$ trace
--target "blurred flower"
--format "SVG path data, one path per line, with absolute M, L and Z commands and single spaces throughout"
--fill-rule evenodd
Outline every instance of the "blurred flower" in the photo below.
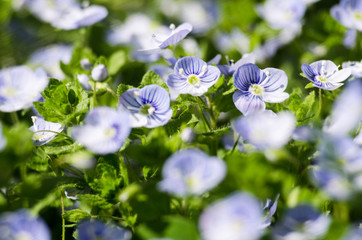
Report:
M 0 111 L 5 112 L 11 112 L 16 111 L 27 108 L 32 106 L 33 101 L 36 101 L 39 97 L 41 92 L 47 87 L 48 83 L 48 79 L 45 72 L 41 68 L 33 71 L 29 68 L 25 66 L 14 66 L 9 68 L 1 70 L 0 73 Z
M 295 24 L 300 24 L 300 20 L 301 20 L 306 10 L 306 5 L 303 1 L 299 0 L 268 0 L 262 5 L 258 5 L 256 8 L 257 13 L 269 23 L 272 28 L 279 29 L 283 29 Z
M 279 196 L 279 194 L 278 194 L 275 200 L 268 199 L 267 198 L 266 203 L 263 209 L 266 214 L 264 218 L 265 218 L 263 226 L 264 228 L 270 226 L 272 218 L 275 213 L 277 209 L 277 205 Z
M 231 195 L 208 206 L 202 213 L 199 220 L 199 228 L 203 239 L 208 240 L 218 240 L 222 239 L 235 240 L 256 240 L 260 238 L 263 232 L 263 228 L 262 226 L 264 221 L 261 207 L 259 203 L 255 198 L 248 194 L 239 192 Z
M 172 111 L 170 108 L 170 98 L 168 92 L 163 88 L 157 85 L 153 84 L 145 86 L 141 89 L 134 88 L 128 90 L 121 95 L 119 99 L 118 108 L 122 110 L 128 111 L 130 114 L 130 123 L 132 127 L 143 127 L 152 128 L 165 125 L 169 121 L 172 116 Z
M 231 32 L 230 33 L 218 32 L 214 35 L 214 42 L 217 49 L 223 53 L 228 53 L 233 51 L 237 51 L 243 54 L 249 52 L 250 50 L 250 41 L 247 35 L 246 35 L 238 28 L 233 28 Z
M 351 75 L 356 78 L 362 78 L 362 61 L 358 62 L 359 61 L 350 61 L 342 63 L 342 68 L 344 69 L 349 68 L 351 71 Z
M 220 183 L 225 176 L 226 172 L 226 165 L 222 160 L 216 157 L 210 157 L 200 150 L 194 149 L 185 149 L 177 152 L 167 159 L 163 167 L 162 172 L 163 179 L 158 186 L 161 191 L 165 191 L 178 196 L 185 197 L 192 195 L 199 196 L 210 190 Z
M 254 64 L 255 62 L 255 54 L 253 53 L 249 53 L 251 54 L 244 54 L 241 59 L 234 63 L 234 61 L 230 60 L 228 60 L 229 65 L 222 65 L 216 64 L 219 69 L 223 75 L 227 76 L 229 75 L 233 75 L 236 70 L 241 66 L 245 64 L 250 63 Z
M 91 73 L 92 79 L 95 81 L 100 82 L 105 81 L 108 77 L 108 72 L 106 66 L 102 64 L 100 64 L 93 68 L 93 69 Z
M 128 114 L 123 111 L 118 111 L 112 108 L 108 107 L 96 107 L 90 110 L 86 116 L 84 125 L 75 127 L 72 129 L 71 133 L 75 140 L 86 147 L 89 150 L 94 153 L 104 155 L 109 153 L 113 153 L 118 151 L 122 146 L 129 134 L 131 129 Z
M 317 212 L 312 208 L 308 205 L 300 205 L 287 211 L 282 220 L 274 229 L 273 234 L 276 240 L 310 240 L 319 239 L 324 236 L 328 229 L 330 224 L 331 220 L 330 218 Z
M 333 18 L 334 18 L 344 26 L 348 28 L 355 29 L 361 31 L 362 31 L 362 2 L 359 0 L 341 0 L 339 4 L 340 5 L 336 5 L 331 8 L 330 12 Z
M 320 60 L 309 65 L 304 63 L 301 68 L 306 78 L 312 82 L 313 82 L 313 86 L 326 90 L 334 90 L 344 84 L 340 82 L 347 80 L 346 79 L 351 75 L 351 71 L 348 67 L 339 71 L 338 68 L 332 61 L 326 60 Z
M 161 33 L 159 34 L 155 33 L 152 35 L 152 39 L 150 42 L 150 46 L 149 46 L 145 49 L 138 50 L 141 52 L 146 53 L 156 53 L 160 51 L 160 50 L 177 43 L 186 37 L 192 30 L 192 25 L 188 23 L 183 23 L 176 28 L 174 24 L 171 24 L 169 28 L 170 30 L 166 33 Z
M 92 90 L 92 86 L 90 85 L 88 81 L 89 79 L 88 75 L 84 74 L 79 74 L 78 73 L 77 78 L 79 82 L 86 91 L 88 91 Z
M 127 230 L 112 224 L 106 224 L 98 220 L 89 221 L 88 219 L 88 221 L 84 221 L 78 225 L 78 239 L 81 240 L 95 240 L 99 239 L 108 240 L 130 240 L 132 236 L 131 232 Z
M 259 149 L 275 149 L 283 147 L 289 140 L 295 128 L 296 122 L 296 118 L 292 113 L 288 112 L 281 112 L 277 114 L 277 115 L 270 111 L 265 111 L 263 112 L 259 112 L 243 117 L 238 118 L 233 124 L 234 130 L 246 141 L 254 145 Z
M 7 140 L 3 134 L 3 128 L 1 122 L 0 125 L 0 151 L 2 151 L 5 147 L 7 143 Z
M 345 34 L 343 41 L 343 45 L 347 48 L 349 49 L 353 49 L 355 47 L 356 43 L 357 31 L 353 29 L 350 29 L 346 31 Z
M 292 135 L 292 139 L 299 141 L 307 142 L 312 141 L 316 139 L 318 134 L 318 130 L 308 126 L 300 126 L 295 129 Z
M 94 67 L 93 66 L 90 62 L 89 59 L 85 58 L 86 59 L 82 59 L 80 62 L 81 66 L 84 70 L 90 70 Z
M 284 92 L 288 83 L 288 79 L 284 71 L 273 68 L 267 68 L 263 70 L 259 69 L 256 65 L 249 63 L 251 64 L 244 64 L 235 71 L 233 76 L 234 86 L 238 89 L 233 96 L 233 100 L 236 107 L 245 115 L 255 112 L 265 110 L 265 102 L 274 103 L 278 103 L 286 100 L 289 96 L 289 94 Z
M 362 83 L 359 79 L 348 83 L 346 87 L 339 96 L 333 105 L 332 113 L 330 119 L 329 124 L 325 125 L 324 130 L 325 131 L 335 136 L 340 136 L 347 135 L 351 130 L 355 131 L 357 129 L 360 122 L 362 118 Z
M 213 27 L 215 25 L 218 18 L 218 7 L 216 1 L 210 0 L 197 1 L 193 0 L 177 0 L 160 0 L 159 5 L 163 13 L 168 17 L 172 19 L 176 18 L 180 22 L 189 22 L 193 27 L 193 32 L 196 34 L 201 34 Z
M 354 138 L 354 142 L 357 144 L 362 146 L 362 130 L 360 130 L 359 134 Z
M 344 240 L 358 240 L 362 239 L 362 231 L 361 227 L 354 227 L 353 229 L 349 230 L 347 235 L 342 239 Z
M 29 0 L 25 3 L 29 10 L 41 20 L 49 23 L 53 26 L 65 30 L 69 30 L 76 29 L 83 26 L 89 26 L 102 20 L 108 15 L 107 9 L 101 6 L 95 5 L 90 6 L 82 8 L 78 2 L 74 0 Z
M 41 218 L 33 216 L 25 209 L 20 209 L 15 212 L 5 213 L 0 216 L 0 233 L 1 231 L 0 240 L 16 240 L 20 239 L 33 240 L 51 240 L 51 235 L 48 227 L 46 224 Z
M 68 45 L 62 45 L 53 45 L 42 48 L 36 51 L 31 55 L 29 60 L 29 64 L 38 67 L 42 67 L 47 73 L 50 77 L 55 78 L 62 81 L 65 77 L 60 67 L 60 61 L 66 64 L 68 64 L 70 60 L 72 55 L 73 47 Z
M 190 144 L 191 143 L 195 140 L 195 133 L 194 129 L 190 127 L 187 127 L 183 129 L 180 135 L 181 138 L 183 142 Z
M 205 62 L 199 58 L 191 56 L 187 56 L 178 60 L 174 68 L 174 73 L 170 74 L 168 77 L 167 85 L 175 91 L 181 94 L 190 94 L 194 96 L 200 96 L 207 92 L 209 87 L 213 86 L 216 82 L 220 76 L 220 72 L 218 68 L 214 66 L 209 65 Z
M 64 126 L 60 125 L 62 124 L 45 121 L 42 117 L 32 116 L 33 126 L 29 128 L 34 132 L 33 139 L 33 141 L 36 146 L 40 146 L 45 144 L 52 140 L 57 134 L 58 133 L 62 132 L 64 128 Z
M 222 137 L 222 143 L 226 151 L 227 150 L 232 150 L 234 146 L 235 145 L 237 140 L 238 140 L 237 144 L 237 148 L 241 151 L 243 150 L 243 139 L 241 138 L 238 139 L 234 136 L 235 134 L 231 132 L 231 133 L 224 134 Z

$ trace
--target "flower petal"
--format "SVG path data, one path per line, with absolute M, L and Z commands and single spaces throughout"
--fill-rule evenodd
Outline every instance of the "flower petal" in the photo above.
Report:
M 262 101 L 270 103 L 279 103 L 285 101 L 288 97 L 289 99 L 289 94 L 284 92 L 265 92 L 261 97 Z
M 347 68 L 345 69 L 343 69 L 338 71 L 329 78 L 328 81 L 332 83 L 338 83 L 346 80 L 351 74 L 351 69 Z
M 207 66 L 206 62 L 197 57 L 192 56 L 188 56 L 183 58 L 182 58 L 178 61 L 177 62 L 175 66 L 175 74 L 178 74 L 181 68 L 182 68 L 186 76 L 193 74 L 198 75 L 202 72 L 202 70 L 203 66 Z
M 135 89 L 130 89 L 125 92 L 120 96 L 119 103 L 117 106 L 119 109 L 123 109 L 128 111 L 132 114 L 134 113 L 138 113 L 141 106 L 141 103 L 137 100 L 137 96 L 139 92 L 139 89 L 133 88 Z
M 313 83 L 313 86 L 317 87 L 322 89 L 331 91 L 334 90 L 343 85 L 343 83 L 337 83 L 323 82 L 317 81 Z
M 301 69 L 303 73 L 310 81 L 314 81 L 315 76 L 317 75 L 315 71 L 311 68 L 311 66 L 307 64 L 303 64 L 301 68 Z
M 170 36 L 159 45 L 159 48 L 163 49 L 180 41 L 186 37 L 192 30 L 192 25 L 188 23 L 183 23 L 174 30 Z
M 265 74 L 266 73 L 269 73 L 266 75 L 269 75 L 269 78 L 264 79 L 262 83 L 259 85 L 263 86 L 265 91 L 268 92 L 276 92 L 276 91 L 280 92 L 285 90 L 287 86 L 288 82 L 288 80 L 287 76 L 284 71 L 278 69 L 272 68 L 267 68 L 263 70 Z
M 259 97 L 249 93 L 247 93 L 240 91 L 236 91 L 233 95 L 233 100 L 235 105 L 238 109 L 240 111 L 244 114 L 242 115 L 247 115 L 254 112 L 261 111 L 265 110 L 265 104 Z
M 207 70 L 204 75 L 200 77 L 200 81 L 208 88 L 215 84 L 218 79 L 220 76 L 220 71 L 217 67 L 208 65 Z
M 234 85 L 237 89 L 245 91 L 249 91 L 248 90 L 251 84 L 257 84 L 261 82 L 265 77 L 265 75 L 263 71 L 255 65 L 250 63 L 251 64 L 247 64 L 243 65 L 236 70 L 233 76 L 234 81 Z
M 148 85 L 142 88 L 139 92 L 139 98 L 143 104 L 150 104 L 155 108 L 155 112 L 163 113 L 164 112 L 168 111 L 170 107 L 170 98 L 168 92 L 163 88 L 157 85 L 153 84 L 152 85 Z
M 327 75 L 327 76 L 339 70 L 338 69 L 338 68 L 332 61 L 328 60 L 319 60 L 321 61 L 317 61 L 311 64 L 310 65 L 310 66 L 316 74 L 317 75 Z M 325 74 L 326 73 L 328 74 Z

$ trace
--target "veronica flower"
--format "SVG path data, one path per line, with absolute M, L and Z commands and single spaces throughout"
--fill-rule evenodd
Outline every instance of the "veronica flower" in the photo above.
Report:
M 0 111 L 5 112 L 11 112 L 16 111 L 27 108 L 32 106 L 33 101 L 36 101 L 39 97 L 41 92 L 47 87 L 48 83 L 48 79 L 45 72 L 41 68 L 33 71 L 29 68 L 25 66 L 14 66 L 0 71 Z
M 220 32 L 216 32 L 214 39 L 214 42 L 216 47 L 220 52 L 224 53 L 228 53 L 235 50 L 241 53 L 246 53 L 250 51 L 250 41 L 249 37 L 245 34 L 238 28 L 233 28 L 230 33 Z
M 351 75 L 351 71 L 348 67 L 339 71 L 338 68 L 332 61 L 326 60 L 320 60 L 309 65 L 304 63 L 301 68 L 303 73 L 307 79 L 313 82 L 313 86 L 326 90 L 334 90 L 344 84 L 340 82 L 347 80 L 346 79 Z
M 275 149 L 283 147 L 289 140 L 295 128 L 296 122 L 295 116 L 289 112 L 281 112 L 277 114 L 277 115 L 270 111 L 266 111 L 264 112 L 260 112 L 238 118 L 234 123 L 234 130 L 240 135 L 242 139 L 254 145 L 259 149 Z
M 359 145 L 362 146 L 362 130 L 360 130 L 359 134 L 354 138 L 354 142 Z
M 215 187 L 224 177 L 226 173 L 226 165 L 222 160 L 216 157 L 210 157 L 201 151 L 196 149 L 184 149 L 172 155 L 166 162 L 163 167 L 162 173 L 163 179 L 159 184 L 159 189 L 182 197 L 186 197 L 190 195 L 201 195 Z
M 233 100 L 236 107 L 245 115 L 247 115 L 253 112 L 265 110 L 265 102 L 274 103 L 278 103 L 286 100 L 289 96 L 289 94 L 284 92 L 287 86 L 288 79 L 284 71 L 273 68 L 267 68 L 263 70 L 259 69 L 255 64 L 244 64 L 235 71 L 233 76 L 234 82 L 234 86 L 238 89 L 233 96 Z
M 332 7 L 330 12 L 333 18 L 334 18 L 344 26 L 348 28 L 355 29 L 361 31 L 362 31 L 362 2 L 358 0 L 341 0 L 339 4 Z
M 30 56 L 29 63 L 37 67 L 42 67 L 47 73 L 50 77 L 55 78 L 59 80 L 64 80 L 65 76 L 60 67 L 60 60 L 67 65 L 71 59 L 73 48 L 72 46 L 64 45 L 52 45 L 47 47 L 39 49 Z
M 266 203 L 263 209 L 266 214 L 264 218 L 265 218 L 263 226 L 264 228 L 270 226 L 272 218 L 275 213 L 277 209 L 277 205 L 279 196 L 279 194 L 278 194 L 275 200 L 268 199 L 267 198 Z
M 32 116 L 33 126 L 29 128 L 34 132 L 33 139 L 34 143 L 36 146 L 40 146 L 45 144 L 52 140 L 57 134 L 58 133 L 62 132 L 64 128 L 64 126 L 60 125 L 62 124 L 45 121 L 42 117 L 40 117 Z
M 347 234 L 342 240 L 357 240 L 362 239 L 362 229 L 358 226 L 354 227 L 352 228 L 354 229 L 350 229 Z
M 362 84 L 359 80 L 355 80 L 350 82 L 342 92 L 334 103 L 331 116 L 328 124 L 325 124 L 324 131 L 335 136 L 346 136 L 351 130 L 355 131 L 358 127 L 362 118 Z
M 209 240 L 221 240 L 219 239 L 237 240 L 241 239 L 246 240 L 256 240 L 260 238 L 263 232 L 262 225 L 264 221 L 261 207 L 258 201 L 250 195 L 245 193 L 234 193 L 226 198 L 216 202 L 207 207 L 202 213 L 199 220 L 199 227 L 202 239 Z
M 111 224 L 106 224 L 98 220 L 90 221 L 89 220 L 81 223 L 78 227 L 78 239 L 81 240 L 95 240 L 99 239 L 108 240 L 130 240 L 132 236 L 131 232 L 115 225 Z
M 303 16 L 305 12 L 306 8 L 306 4 L 302 1 L 298 0 L 268 0 L 262 5 L 258 5 L 256 9 L 260 16 L 266 20 L 271 26 L 276 29 L 280 29 L 288 27 L 294 24 L 299 24 L 299 22 Z
M 40 218 L 31 215 L 28 211 L 22 209 L 15 212 L 9 213 L 5 213 L 0 216 L 0 230 L 1 234 L 0 239 L 5 240 L 30 239 L 28 240 L 51 240 L 51 235 L 49 229 L 45 222 Z
M 143 127 L 152 128 L 165 125 L 169 121 L 172 116 L 172 111 L 170 108 L 170 99 L 169 95 L 165 89 L 157 85 L 152 84 L 146 86 L 141 89 L 134 88 L 128 90 L 121 95 L 119 99 L 118 108 L 122 110 L 128 111 L 130 114 L 130 123 L 132 127 Z
M 319 239 L 324 236 L 328 229 L 330 224 L 331 220 L 330 218 L 315 211 L 314 209 L 307 205 L 300 205 L 296 207 L 287 211 L 281 222 L 276 226 L 273 232 L 276 240 L 302 240 L 307 239 L 311 240 L 315 239 Z
M 0 151 L 2 151 L 5 147 L 7 143 L 7 140 L 3 134 L 3 128 L 1 122 L 0 125 Z
M 209 65 L 199 58 L 191 56 L 190 56 L 179 59 L 175 65 L 174 69 L 174 73 L 170 74 L 167 81 L 167 85 L 175 91 L 181 94 L 190 94 L 194 96 L 200 96 L 208 91 L 208 88 L 214 85 L 218 79 L 220 75 L 220 70 L 216 67 Z
M 362 78 L 362 61 L 358 62 L 359 61 L 350 61 L 342 63 L 342 68 L 344 69 L 349 68 L 351 71 L 351 75 L 355 78 Z
M 86 117 L 84 125 L 80 126 L 74 127 L 71 132 L 72 136 L 89 150 L 94 153 L 103 155 L 105 154 L 117 152 L 122 146 L 125 140 L 128 136 L 131 130 L 128 113 L 123 111 L 118 111 L 112 108 L 108 107 L 97 107 L 89 111 Z
M 234 63 L 234 61 L 230 60 L 228 60 L 229 65 L 221 65 L 217 64 L 217 67 L 220 69 L 221 73 L 222 74 L 226 76 L 231 75 L 233 75 L 236 70 L 241 66 L 245 64 L 250 63 L 254 64 L 255 62 L 255 54 L 253 53 L 249 53 L 251 54 L 244 54 L 241 59 Z
M 192 25 L 188 23 L 184 23 L 177 27 L 173 24 L 170 25 L 170 30 L 165 34 L 166 33 L 160 34 L 153 34 L 152 37 L 152 45 L 147 48 L 148 49 L 142 49 L 138 51 L 140 51 L 148 53 L 152 53 L 159 52 L 160 50 L 177 43 L 186 37 L 192 30 Z

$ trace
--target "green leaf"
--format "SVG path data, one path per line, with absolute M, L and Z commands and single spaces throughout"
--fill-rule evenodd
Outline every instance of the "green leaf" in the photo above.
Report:
M 74 209 L 66 212 L 62 215 L 63 219 L 64 219 L 69 222 L 77 223 L 84 219 L 92 217 L 91 216 L 91 215 L 85 211 L 78 209 Z
M 124 84 L 120 84 L 117 89 L 117 95 L 119 96 L 123 94 L 121 93 L 123 93 L 130 89 L 135 88 L 134 86 Z
M 44 150 L 46 154 L 61 154 L 70 152 L 74 152 L 82 148 L 79 144 L 75 143 L 72 143 L 74 144 L 59 146 L 44 146 Z
M 105 198 L 110 198 L 114 196 L 119 187 L 121 182 L 121 178 L 118 176 L 117 171 L 115 168 L 108 164 L 104 163 L 99 163 L 96 168 L 96 177 L 91 181 L 93 182 L 89 182 L 89 186 L 95 191 L 100 193 L 100 197 L 101 196 Z
M 197 240 L 199 239 L 197 227 L 196 227 L 195 223 L 188 219 L 184 218 L 180 216 L 171 216 L 166 219 L 169 223 L 169 224 L 164 233 L 164 237 L 176 240 Z
M 168 89 L 167 85 L 165 83 L 161 77 L 157 74 L 152 71 L 148 71 L 143 77 L 140 84 L 140 87 L 143 87 L 147 85 L 154 84 L 161 86 L 166 89 Z
M 77 197 L 81 202 L 87 204 L 91 206 L 96 207 L 103 209 L 108 209 L 112 207 L 112 204 L 108 202 L 107 201 L 107 200 L 97 195 L 89 194 L 78 194 Z
M 314 88 L 313 83 L 314 82 L 312 82 L 308 83 L 305 87 L 305 89 L 307 89 Z
M 115 75 L 121 68 L 126 62 L 126 55 L 123 49 L 112 54 L 109 59 L 108 70 L 109 75 Z
M 34 149 L 33 153 L 34 153 L 29 162 L 27 162 L 27 166 L 32 169 L 38 171 L 46 171 L 48 168 L 48 157 L 46 153 L 42 147 L 37 147 L 39 148 Z

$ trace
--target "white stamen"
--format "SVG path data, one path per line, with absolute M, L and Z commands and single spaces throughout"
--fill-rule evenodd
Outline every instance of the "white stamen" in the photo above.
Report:
M 169 28 L 173 31 L 174 31 L 176 27 L 175 24 L 171 23 L 173 24 L 170 24 Z
M 184 69 L 182 68 L 179 69 L 179 74 L 182 75 L 184 75 Z
M 201 77 L 207 72 L 207 65 L 204 65 L 202 68 L 202 72 L 198 75 L 196 76 Z

